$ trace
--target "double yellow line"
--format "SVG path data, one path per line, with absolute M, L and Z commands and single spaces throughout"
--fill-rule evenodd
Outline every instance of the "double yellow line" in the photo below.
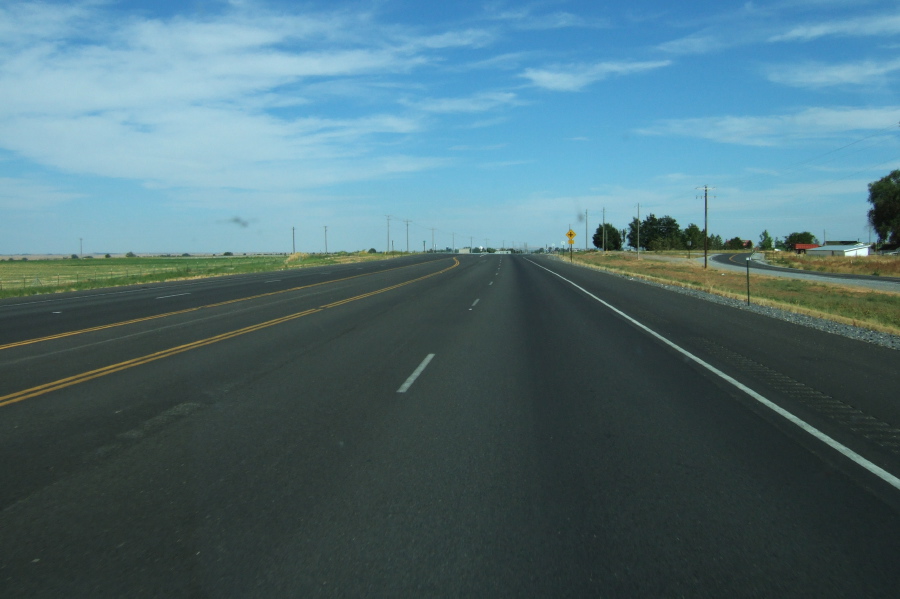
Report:
M 458 266 L 459 260 L 453 257 L 453 265 L 439 271 L 408 281 L 297 313 L 271 320 L 154 353 L 72 376 L 0 397 L 0 407 L 8 405 L 138 366 L 188 351 L 223 341 L 280 324 L 319 312 L 383 293 L 442 274 Z M 119 323 L 81 331 L 99 330 L 128 323 Z M 193 308 L 188 310 L 170 313 L 170 315 L 193 311 L 201 308 Z M 151 317 L 127 322 L 137 322 L 159 317 Z M 346 280 L 367 275 L 358 275 L 338 280 Z M 284 292 L 275 292 L 254 297 L 262 297 Z M 296 289 L 300 289 L 325 284 L 319 283 Z M 44 339 L 62 337 L 66 334 Z
M 178 315 L 227 305 L 286 293 L 378 274 L 413 267 L 421 264 L 415 264 L 367 273 L 296 287 L 288 289 L 260 294 L 171 312 L 119 322 L 37 338 L 0 345 L 0 350 L 7 349 L 89 333 Z

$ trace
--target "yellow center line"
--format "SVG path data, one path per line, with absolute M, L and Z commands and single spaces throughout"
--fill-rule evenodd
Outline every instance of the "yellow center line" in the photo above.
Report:
M 453 257 L 453 265 L 442 270 L 408 281 L 311 309 L 264 322 L 164 350 L 68 377 L 0 397 L 0 407 L 5 406 L 111 374 L 195 349 L 287 322 L 331 308 L 383 293 L 420 281 L 442 274 L 458 266 L 459 260 Z
M 13 342 L 0 346 L 0 350 L 8 349 L 93 332 L 149 321 L 227 305 L 291 292 L 368 276 L 421 265 L 415 264 L 382 270 L 371 273 L 366 273 L 282 290 L 195 307 L 171 312 L 98 326 L 37 338 Z

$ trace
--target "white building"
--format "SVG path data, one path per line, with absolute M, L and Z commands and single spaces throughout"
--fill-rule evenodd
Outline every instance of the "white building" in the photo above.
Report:
M 808 256 L 866 256 L 870 254 L 870 245 L 861 243 L 850 245 L 827 245 L 815 248 L 810 248 L 805 251 Z

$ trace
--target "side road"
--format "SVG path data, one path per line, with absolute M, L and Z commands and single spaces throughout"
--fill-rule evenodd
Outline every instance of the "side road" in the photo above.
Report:
M 882 280 L 874 277 L 853 277 L 836 274 L 806 272 L 795 269 L 778 267 L 767 264 L 759 253 L 754 253 L 751 258 L 754 263 L 750 266 L 755 269 L 754 275 L 760 275 L 799 279 L 822 282 L 854 287 L 859 287 L 890 292 L 900 293 L 900 281 L 891 278 L 887 278 Z M 746 271 L 746 265 L 735 264 L 735 261 L 745 261 L 746 254 L 713 254 L 709 256 L 708 265 L 717 269 L 742 272 Z M 764 269 L 757 268 L 761 265 L 765 265 Z M 702 263 L 702 255 L 698 260 Z

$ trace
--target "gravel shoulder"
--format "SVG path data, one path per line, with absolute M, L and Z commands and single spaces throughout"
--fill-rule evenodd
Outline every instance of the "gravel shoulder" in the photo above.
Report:
M 618 276 L 649 285 L 739 309 L 748 311 L 830 333 L 900 351 L 900 336 L 836 322 L 826 319 L 796 313 L 781 309 L 752 304 L 748 306 L 746 301 L 721 296 L 694 289 L 651 281 L 629 275 L 604 270 L 603 272 L 612 276 Z M 809 278 L 820 282 L 824 280 L 839 285 L 850 285 L 850 281 L 843 279 L 828 279 L 824 277 L 806 275 L 794 278 Z M 743 269 L 709 261 L 709 266 L 723 270 L 734 270 L 743 272 Z M 597 270 L 586 265 L 575 262 L 580 266 Z M 684 259 L 671 258 L 672 261 L 684 261 Z M 895 283 L 893 291 L 899 291 Z M 866 283 L 866 281 L 857 281 L 854 283 Z

